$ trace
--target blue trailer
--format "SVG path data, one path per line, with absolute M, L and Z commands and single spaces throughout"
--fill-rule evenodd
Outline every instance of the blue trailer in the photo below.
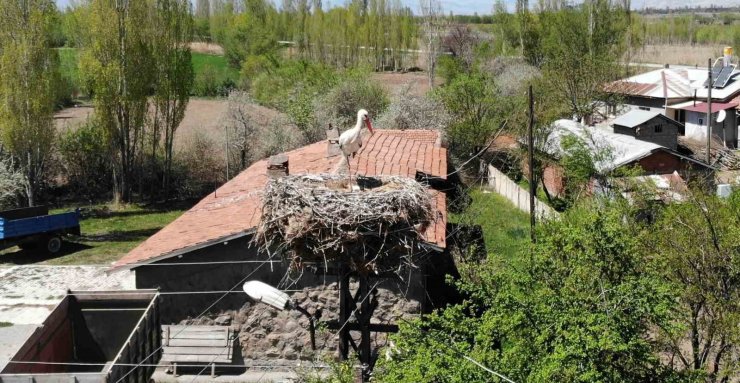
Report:
M 58 214 L 48 214 L 48 208 L 43 206 L 0 211 L 0 250 L 19 245 L 23 249 L 35 249 L 44 250 L 52 254 L 60 251 L 62 246 L 62 237 L 71 234 L 80 235 L 79 210 Z

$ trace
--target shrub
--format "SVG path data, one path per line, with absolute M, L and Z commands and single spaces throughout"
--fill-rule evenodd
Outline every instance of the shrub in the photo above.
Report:
M 232 79 L 220 72 L 219 72 L 217 68 L 210 64 L 205 64 L 200 72 L 197 73 L 195 77 L 192 91 L 192 95 L 204 97 L 224 97 L 228 96 L 229 92 L 237 86 Z
M 408 88 L 398 96 L 394 98 L 387 110 L 378 117 L 376 123 L 376 127 L 386 129 L 399 129 L 403 130 L 412 129 L 429 129 L 441 131 L 445 130 L 450 122 L 450 116 L 446 108 L 442 103 L 435 99 L 424 96 L 419 96 L 409 95 Z
M 110 171 L 111 167 L 110 154 L 105 130 L 97 125 L 91 118 L 86 123 L 75 129 L 71 129 L 60 136 L 58 149 L 61 161 L 62 170 L 67 179 L 67 184 L 72 190 L 83 195 L 87 198 L 97 199 L 101 194 L 105 194 L 111 187 Z
M 198 131 L 188 140 L 183 148 L 174 155 L 173 162 L 173 184 L 179 198 L 185 199 L 200 198 L 213 191 L 216 187 L 224 182 L 225 176 L 225 165 L 213 139 Z
M 289 120 L 279 117 L 272 120 L 267 128 L 260 131 L 259 136 L 260 147 L 259 148 L 260 158 L 264 158 L 291 150 L 305 144 L 305 138 Z
M 315 99 L 313 108 L 314 112 L 314 122 L 311 128 L 303 132 L 311 142 L 322 139 L 329 124 L 342 130 L 352 127 L 356 123 L 357 110 L 362 109 L 367 110 L 371 118 L 376 119 L 384 112 L 390 102 L 387 93 L 379 84 L 359 78 L 352 77 L 333 88 L 324 96 Z
M 4 209 L 16 206 L 20 198 L 24 188 L 25 181 L 23 176 L 13 164 L 11 160 L 3 157 L 0 155 L 0 209 Z

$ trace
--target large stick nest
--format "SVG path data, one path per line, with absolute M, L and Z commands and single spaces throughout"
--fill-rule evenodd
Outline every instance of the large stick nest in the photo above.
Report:
M 345 261 L 356 271 L 377 273 L 397 269 L 404 264 L 413 264 L 414 256 L 423 240 L 422 234 L 434 216 L 431 196 L 425 186 L 409 178 L 393 176 L 378 178 L 357 178 L 360 189 L 349 191 L 347 177 L 335 175 L 305 175 L 283 177 L 270 180 L 265 188 L 261 221 L 254 239 L 262 251 L 272 254 L 278 253 L 287 258 L 293 268 L 302 268 L 305 263 Z

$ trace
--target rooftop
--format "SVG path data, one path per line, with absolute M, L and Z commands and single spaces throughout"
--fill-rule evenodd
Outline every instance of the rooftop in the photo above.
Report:
M 262 203 L 261 194 L 267 182 L 267 159 L 255 163 L 202 200 L 181 216 L 114 263 L 114 267 L 133 267 L 171 257 L 213 244 L 252 233 L 260 220 Z M 447 167 L 447 150 L 441 146 L 441 138 L 439 132 L 426 130 L 376 130 L 375 135 L 367 137 L 362 149 L 351 161 L 351 172 L 366 176 L 395 175 L 414 178 L 417 171 L 446 179 Z M 327 156 L 327 141 L 325 140 L 284 153 L 288 158 L 290 175 L 334 173 L 338 170 L 343 160 L 341 156 Z M 447 221 L 445 193 L 430 190 L 434 198 L 436 221 L 430 224 L 423 235 L 426 242 L 441 248 L 445 248 L 446 225 Z
M 646 111 L 637 109 L 634 109 L 616 118 L 613 122 L 614 125 L 618 125 L 626 127 L 633 128 L 638 126 L 656 117 L 662 115 L 657 112 Z
M 703 113 L 707 113 L 708 108 L 708 104 L 705 102 L 699 102 L 690 101 L 682 103 L 673 105 L 669 105 L 669 108 L 678 109 L 696 112 Z M 732 109 L 738 106 L 738 102 L 731 102 L 727 103 L 712 103 L 712 113 L 716 113 L 722 110 Z
M 614 133 L 610 127 L 599 125 L 587 128 L 578 122 L 562 119 L 553 123 L 554 129 L 546 144 L 546 153 L 559 158 L 563 153 L 561 142 L 566 135 L 573 135 L 580 138 L 594 151 L 608 151 L 609 155 L 597 161 L 596 166 L 599 171 L 608 171 L 642 158 L 658 150 L 667 149 L 655 143 L 639 140 L 631 136 Z
M 636 75 L 608 84 L 606 90 L 612 92 L 635 96 L 676 99 L 693 98 L 695 94 L 697 98 L 706 98 L 708 91 L 704 84 L 708 77 L 707 68 L 694 68 L 682 67 L 678 68 L 659 69 Z M 712 88 L 712 99 L 728 101 L 740 92 L 740 79 L 736 78 L 740 71 L 735 70 L 726 86 L 722 88 Z

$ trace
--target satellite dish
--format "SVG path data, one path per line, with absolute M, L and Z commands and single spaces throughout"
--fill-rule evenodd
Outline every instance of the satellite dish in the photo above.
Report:
M 726 112 L 725 110 L 721 110 L 718 112 L 717 121 L 718 122 L 722 122 L 725 120 L 726 116 Z

